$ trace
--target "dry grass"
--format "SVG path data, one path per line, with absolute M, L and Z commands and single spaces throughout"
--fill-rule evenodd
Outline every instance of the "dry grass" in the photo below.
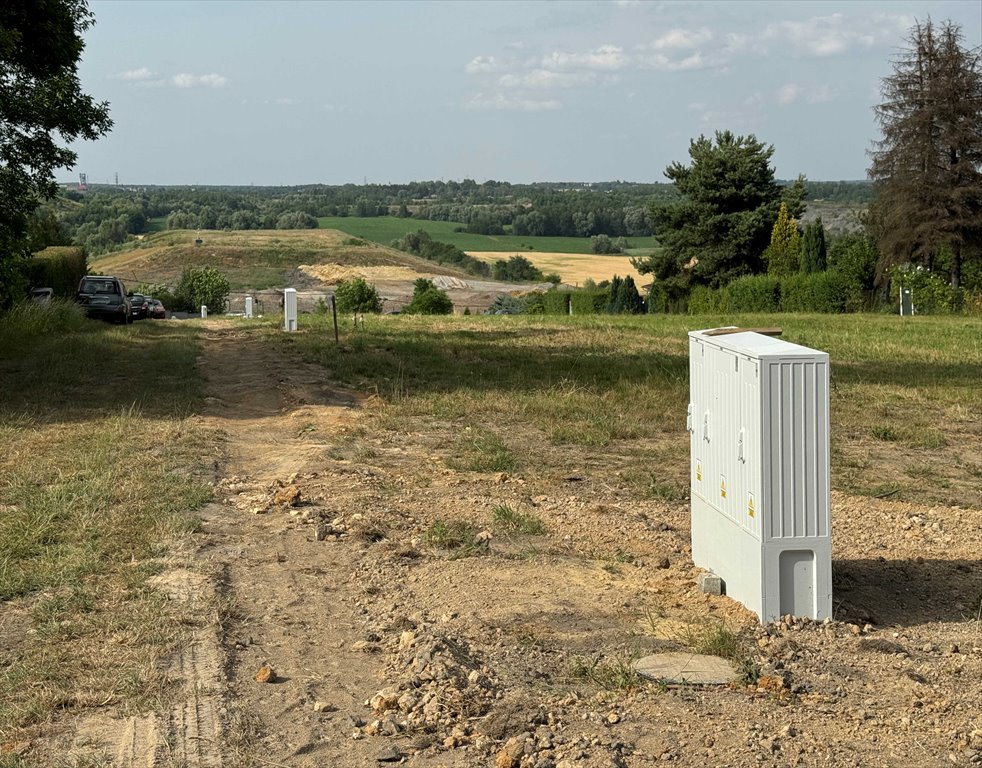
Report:
M 596 255 L 552 252 L 526 251 L 515 253 L 484 251 L 468 251 L 468 255 L 492 264 L 499 260 L 506 260 L 514 255 L 520 255 L 528 260 L 545 274 L 558 273 L 565 284 L 580 285 L 589 278 L 597 282 L 610 279 L 616 275 L 623 277 L 630 275 L 639 286 L 650 281 L 650 276 L 643 276 L 634 268 L 628 256 L 614 255 Z
M 128 283 L 157 283 L 174 285 L 185 268 L 209 266 L 220 269 L 229 279 L 233 290 L 276 288 L 301 283 L 306 279 L 299 265 L 330 265 L 344 269 L 376 268 L 397 269 L 413 274 L 445 275 L 465 277 L 464 273 L 379 244 L 354 240 L 344 233 L 334 230 L 311 229 L 307 230 L 280 230 L 204 231 L 170 230 L 149 235 L 123 249 L 92 260 L 92 271 L 118 275 Z
M 0 346 L 11 354 L 0 362 L 0 660 L 0 743 L 68 709 L 73 712 L 112 705 L 126 711 L 150 709 L 167 696 L 167 685 L 154 661 L 180 645 L 187 616 L 149 585 L 166 551 L 164 544 L 196 530 L 199 522 L 192 511 L 210 497 L 210 489 L 194 471 L 207 439 L 185 416 L 198 402 L 193 329 L 146 323 L 121 328 L 83 319 L 71 326 L 38 323 L 29 346 L 13 347 L 6 336 L 25 331 L 17 317 L 0 320 Z
M 378 394 L 385 407 L 375 412 L 376 426 L 398 432 L 407 418 L 426 417 L 437 432 L 451 431 L 438 449 L 454 467 L 481 454 L 466 450 L 466 427 L 494 434 L 523 471 L 561 472 L 567 446 L 603 451 L 607 458 L 622 465 L 625 477 L 642 496 L 668 500 L 685 499 L 688 486 L 688 442 L 684 417 L 688 400 L 687 330 L 725 325 L 781 325 L 787 340 L 828 351 L 831 358 L 832 471 L 834 488 L 851 494 L 876 495 L 888 492 L 912 502 L 982 506 L 982 436 L 977 415 L 982 405 L 982 319 L 923 317 L 913 324 L 878 315 L 812 316 L 808 315 L 706 317 L 666 316 L 614 317 L 372 317 L 338 347 L 316 317 L 289 341 L 348 385 Z M 492 471 L 493 462 L 467 462 L 477 471 Z

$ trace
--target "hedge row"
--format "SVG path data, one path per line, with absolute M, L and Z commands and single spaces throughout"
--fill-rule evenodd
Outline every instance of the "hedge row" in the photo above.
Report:
M 570 300 L 571 314 L 576 315 L 605 314 L 610 300 L 610 291 L 606 290 L 588 291 L 577 291 L 570 294 Z
M 610 290 L 604 290 L 590 291 L 586 290 L 573 292 L 552 290 L 544 293 L 533 293 L 525 297 L 526 311 L 531 314 L 565 315 L 570 314 L 577 315 L 606 314 L 610 297 Z
M 797 312 L 838 313 L 862 309 L 865 303 L 865 295 L 862 289 L 837 272 L 829 271 L 809 274 L 798 274 L 779 279 L 768 275 L 748 276 L 736 279 L 722 289 L 711 289 L 699 286 L 693 289 L 688 300 L 688 314 L 712 314 L 730 312 L 766 313 L 773 312 Z
M 52 287 L 55 296 L 73 298 L 83 277 L 87 274 L 86 252 L 81 248 L 72 246 L 53 246 L 34 254 L 29 264 L 29 280 L 32 287 Z

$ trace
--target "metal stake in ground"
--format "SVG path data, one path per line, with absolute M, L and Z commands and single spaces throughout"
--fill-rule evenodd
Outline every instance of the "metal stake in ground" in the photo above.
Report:
M 335 340 L 336 344 L 339 344 L 339 336 L 337 316 L 336 303 L 336 299 L 334 295 L 331 295 L 331 304 L 333 320 Z

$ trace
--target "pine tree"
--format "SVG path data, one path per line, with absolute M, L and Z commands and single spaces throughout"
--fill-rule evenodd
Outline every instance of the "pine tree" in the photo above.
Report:
M 820 216 L 819 217 L 805 227 L 801 243 L 801 262 L 800 269 L 802 273 L 813 273 L 826 271 L 827 263 L 827 250 L 824 227 Z
M 614 276 L 610 284 L 608 304 L 606 309 L 608 314 L 619 314 L 623 311 L 622 306 L 622 279 L 618 276 Z
M 782 202 L 779 210 L 778 217 L 771 232 L 771 242 L 766 252 L 766 258 L 768 266 L 768 273 L 778 277 L 788 276 L 799 272 L 801 246 L 796 222 L 789 214 L 786 204 Z
M 883 138 L 876 142 L 869 173 L 877 196 L 870 211 L 881 257 L 876 268 L 881 281 L 892 266 L 910 262 L 948 269 L 952 286 L 960 286 L 964 260 L 982 258 L 982 56 L 979 49 L 965 49 L 960 26 L 948 20 L 936 26 L 930 20 L 913 26 L 906 41 L 910 44 L 893 63 L 893 74 L 882 80 L 883 103 L 875 109 Z
M 623 279 L 620 289 L 621 297 L 620 304 L 622 313 L 627 314 L 639 314 L 644 312 L 644 302 L 637 288 L 632 276 L 628 275 Z
M 770 162 L 775 149 L 752 136 L 738 136 L 729 131 L 718 131 L 714 139 L 702 136 L 689 142 L 690 165 L 673 162 L 665 170 L 666 177 L 673 181 L 681 201 L 655 208 L 653 215 L 663 249 L 651 256 L 633 258 L 632 263 L 641 274 L 651 274 L 672 300 L 685 298 L 692 285 L 722 286 L 740 275 L 759 273 L 764 267 L 762 259 L 781 199 L 785 199 L 793 215 L 801 215 L 804 185 L 798 183 L 782 188 L 776 183 Z

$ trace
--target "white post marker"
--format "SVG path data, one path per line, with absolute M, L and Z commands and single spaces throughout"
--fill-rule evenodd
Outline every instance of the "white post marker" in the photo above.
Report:
M 284 289 L 284 330 L 289 332 L 297 330 L 297 293 L 296 289 L 290 288 Z
M 690 434 L 692 558 L 695 564 L 721 577 L 725 594 L 744 604 L 767 623 L 789 614 L 821 620 L 832 616 L 829 388 L 829 354 L 751 331 L 716 329 L 689 333 L 690 373 L 690 399 L 687 426 Z
M 900 295 L 900 316 L 913 316 L 914 312 L 912 297 L 912 290 L 909 288 L 901 288 Z
M 201 318 L 205 320 L 208 316 L 208 310 L 206 305 L 201 305 L 200 312 Z
M 245 318 L 253 318 L 253 296 L 245 296 Z

